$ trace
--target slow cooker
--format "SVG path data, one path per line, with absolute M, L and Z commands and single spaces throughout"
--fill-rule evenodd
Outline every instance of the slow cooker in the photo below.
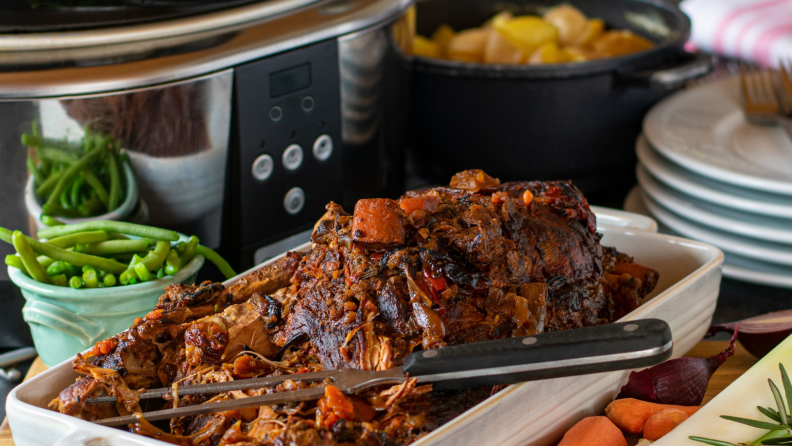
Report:
M 404 182 L 404 135 L 409 93 L 408 56 L 414 26 L 407 14 L 411 0 L 13 0 L 0 3 L 0 211 L 0 226 L 36 233 L 36 217 L 25 206 L 28 149 L 19 140 L 35 123 L 45 137 L 78 141 L 85 129 L 110 134 L 123 143 L 135 171 L 140 199 L 130 217 L 198 236 L 204 244 L 218 249 L 239 272 L 308 240 L 312 226 L 332 200 L 351 210 L 357 198 L 400 195 Z M 30 333 L 20 317 L 24 299 L 0 267 L 0 296 L 7 314 L 0 332 L 0 349 L 31 345 Z M 198 280 L 222 278 L 212 266 L 205 267 Z M 0 256 L 14 252 L 12 246 L 0 243 Z
M 86 128 L 115 136 L 127 150 L 136 174 L 146 221 L 198 236 L 204 244 L 219 248 L 240 271 L 307 239 L 310 229 L 331 200 L 350 208 L 359 197 L 393 196 L 403 191 L 403 139 L 409 89 L 408 53 L 413 28 L 406 14 L 412 0 L 270 0 L 266 1 L 154 0 L 32 0 L 5 2 L 0 7 L 0 137 L 1 227 L 35 229 L 23 201 L 27 150 L 19 140 L 35 121 L 46 138 L 78 140 Z M 2 244 L 0 254 L 12 253 L 13 248 Z

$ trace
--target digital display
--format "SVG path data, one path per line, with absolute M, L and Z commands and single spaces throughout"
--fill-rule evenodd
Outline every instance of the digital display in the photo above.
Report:
M 295 67 L 275 72 L 270 74 L 270 97 L 275 98 L 310 87 L 311 83 L 311 70 L 310 63 L 306 63 Z

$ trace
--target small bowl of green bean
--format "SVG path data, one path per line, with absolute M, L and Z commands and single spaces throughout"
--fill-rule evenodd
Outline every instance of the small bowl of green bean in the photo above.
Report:
M 31 174 L 25 187 L 25 204 L 29 214 L 33 217 L 39 229 L 44 227 L 40 218 L 43 214 L 57 218 L 66 223 L 73 224 L 91 220 L 124 220 L 130 218 L 139 198 L 137 180 L 127 155 L 112 138 L 98 135 L 86 135 L 79 144 L 32 135 L 24 134 L 21 142 L 32 149 L 39 159 L 38 164 L 30 156 L 27 161 L 28 170 Z
M 194 284 L 198 272 L 207 258 L 216 264 L 225 275 L 232 277 L 236 274 L 216 252 L 199 244 L 199 239 L 164 229 L 117 221 L 91 221 L 78 224 L 53 226 L 39 231 L 40 240 L 25 236 L 21 232 L 0 228 L 0 240 L 13 244 L 18 254 L 6 256 L 9 277 L 21 290 L 26 301 L 22 317 L 29 324 L 37 350 L 45 364 L 52 366 L 90 347 L 98 341 L 123 331 L 153 308 L 167 286 L 179 283 Z

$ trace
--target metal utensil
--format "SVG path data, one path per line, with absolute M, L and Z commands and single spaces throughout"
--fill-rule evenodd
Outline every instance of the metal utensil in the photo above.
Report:
M 328 380 L 344 393 L 354 393 L 369 387 L 385 384 L 398 384 L 408 377 L 418 378 L 418 384 L 435 383 L 435 389 L 455 389 L 508 384 L 526 381 L 645 367 L 659 363 L 669 358 L 672 352 L 671 330 L 664 321 L 651 319 L 546 333 L 533 336 L 467 344 L 417 352 L 407 357 L 402 366 L 379 372 L 355 370 L 337 370 L 180 387 L 177 394 L 208 394 L 273 386 L 288 380 L 311 382 Z M 250 397 L 96 420 L 96 424 L 112 426 L 136 423 L 141 416 L 150 421 L 290 402 L 318 399 L 324 395 L 324 387 L 320 386 Z M 140 393 L 141 399 L 161 397 L 173 389 L 163 388 Z M 89 403 L 116 403 L 116 397 L 88 399 Z
M 750 123 L 758 125 L 777 125 L 783 129 L 792 141 L 792 119 L 782 116 L 771 73 L 755 68 L 749 74 L 744 66 L 740 65 L 740 90 L 742 103 L 746 118 Z

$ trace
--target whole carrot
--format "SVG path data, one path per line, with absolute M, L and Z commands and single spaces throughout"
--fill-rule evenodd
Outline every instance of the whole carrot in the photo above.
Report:
M 601 416 L 594 416 L 585 418 L 573 426 L 564 436 L 558 446 L 627 446 L 626 439 L 622 433 L 607 417 Z
M 650 417 L 646 422 L 643 430 L 644 438 L 652 441 L 656 441 L 672 430 L 681 423 L 688 419 L 689 415 L 684 411 L 674 408 L 667 408 Z
M 684 412 L 690 416 L 698 410 L 701 406 L 679 406 L 659 404 L 642 401 L 630 398 L 626 398 L 613 401 L 608 406 L 605 411 L 607 416 L 616 426 L 625 431 L 635 434 L 642 433 L 646 422 L 650 417 L 667 408 L 675 408 Z

